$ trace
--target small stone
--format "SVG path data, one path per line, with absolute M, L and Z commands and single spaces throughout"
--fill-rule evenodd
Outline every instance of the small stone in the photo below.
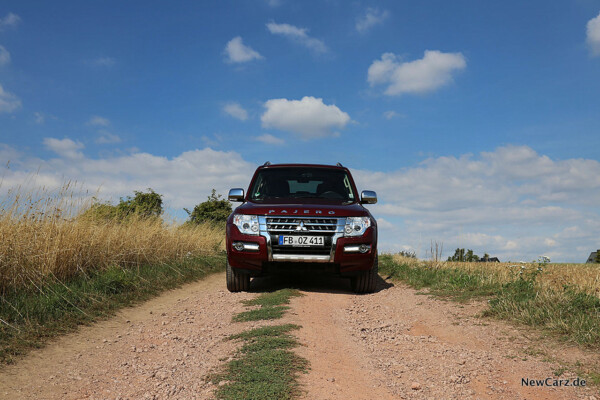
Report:
M 411 385 L 411 389 L 414 390 L 420 390 L 421 388 L 421 387 L 420 383 L 416 382 L 413 382 Z

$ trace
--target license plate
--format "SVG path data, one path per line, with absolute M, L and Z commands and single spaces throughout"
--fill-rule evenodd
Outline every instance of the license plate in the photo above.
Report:
M 325 245 L 323 236 L 287 236 L 279 235 L 279 245 L 300 246 L 323 246 Z

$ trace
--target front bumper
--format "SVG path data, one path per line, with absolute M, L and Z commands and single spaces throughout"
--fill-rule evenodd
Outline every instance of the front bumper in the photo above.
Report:
M 330 268 L 325 268 L 343 276 L 371 269 L 377 252 L 377 230 L 375 226 L 369 227 L 361 237 L 344 237 L 343 230 L 346 218 L 339 218 L 336 229 L 331 237 L 331 246 L 329 254 L 310 254 L 310 249 L 305 249 L 297 254 L 292 253 L 274 254 L 271 241 L 278 236 L 267 231 L 266 217 L 259 216 L 259 236 L 241 234 L 234 224 L 227 224 L 227 247 L 228 261 L 231 266 L 243 272 L 256 276 L 276 270 L 278 265 L 286 265 L 311 263 L 318 264 L 330 264 Z M 258 245 L 258 250 L 237 250 L 234 246 L 235 242 L 247 243 L 254 248 Z M 368 245 L 368 250 L 364 252 L 355 251 L 361 245 Z

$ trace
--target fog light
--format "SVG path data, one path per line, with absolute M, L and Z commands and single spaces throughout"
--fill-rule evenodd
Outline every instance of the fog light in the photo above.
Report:
M 232 246 L 236 251 L 259 251 L 259 245 L 258 243 L 246 242 L 234 242 Z
M 361 253 L 365 253 L 369 251 L 371 247 L 371 246 L 366 244 L 362 244 L 359 246 L 359 250 Z

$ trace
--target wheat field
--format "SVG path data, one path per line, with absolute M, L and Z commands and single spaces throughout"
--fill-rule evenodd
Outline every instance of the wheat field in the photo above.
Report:
M 504 283 L 518 279 L 522 276 L 529 277 L 535 274 L 536 283 L 542 288 L 561 290 L 566 286 L 577 288 L 586 293 L 600 297 L 600 264 L 573 264 L 551 263 L 522 263 L 470 262 L 425 261 L 394 254 L 394 261 L 414 267 L 456 269 L 463 270 L 476 275 L 483 281 L 497 282 Z
M 80 217 L 93 203 L 88 196 L 80 196 L 72 184 L 67 183 L 61 189 L 54 191 L 43 189 L 32 191 L 15 190 L 6 192 L 0 199 L 0 295 L 8 290 L 37 287 L 48 278 L 63 280 L 78 274 L 85 274 L 90 271 L 115 266 L 126 268 L 139 268 L 146 264 L 172 263 L 194 257 L 211 254 L 224 248 L 224 229 L 209 224 L 192 226 L 178 224 L 174 222 L 166 222 L 161 218 L 132 218 L 125 223 L 93 220 Z

